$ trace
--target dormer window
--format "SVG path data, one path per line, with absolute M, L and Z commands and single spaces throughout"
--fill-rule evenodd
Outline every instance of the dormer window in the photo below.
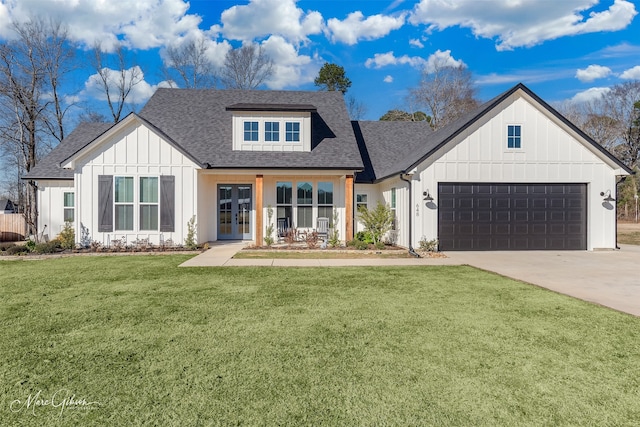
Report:
M 298 122 L 286 122 L 286 142 L 299 142 L 300 140 L 300 123 Z
M 233 150 L 245 151 L 311 151 L 311 115 L 317 111 L 313 105 L 283 104 L 236 104 L 225 108 L 233 113 Z
M 259 125 L 257 121 L 244 121 L 244 141 L 251 142 L 257 142 L 259 134 L 258 128 L 258 124 Z
M 279 122 L 271 121 L 265 121 L 264 126 L 265 124 L 265 142 L 279 142 L 280 140 L 279 134 L 280 124 Z

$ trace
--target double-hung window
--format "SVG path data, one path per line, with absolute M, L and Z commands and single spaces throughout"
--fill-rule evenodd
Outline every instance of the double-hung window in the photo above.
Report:
M 65 222 L 74 222 L 74 212 L 75 208 L 74 193 L 72 192 L 64 192 L 63 197 L 64 198 L 63 203 L 64 208 L 63 209 L 63 218 Z
M 300 122 L 286 122 L 285 127 L 285 142 L 300 142 Z
M 329 182 L 318 182 L 317 198 L 318 208 L 318 218 L 325 217 L 329 219 L 330 226 L 333 226 L 333 183 Z
M 244 121 L 244 141 L 257 142 L 259 139 L 258 121 Z
M 280 122 L 266 121 L 265 124 L 265 142 L 280 142 L 279 132 L 279 128 Z
M 313 185 L 309 182 L 297 182 L 297 227 L 308 228 L 313 227 L 313 214 L 312 210 L 313 204 Z
M 115 208 L 115 230 L 134 230 L 134 178 L 130 177 L 116 176 L 114 184 L 115 188 L 114 200 Z
M 287 228 L 293 226 L 292 217 L 292 182 L 277 182 L 276 187 L 277 199 L 276 197 L 277 209 L 277 217 L 278 221 L 285 220 Z
M 521 125 L 507 125 L 507 149 L 520 149 L 522 141 L 521 140 Z
M 139 230 L 151 230 L 156 231 L 158 230 L 159 208 L 159 198 L 158 177 L 140 177 L 140 190 L 139 199 L 140 203 L 139 207 L 140 213 L 140 217 Z

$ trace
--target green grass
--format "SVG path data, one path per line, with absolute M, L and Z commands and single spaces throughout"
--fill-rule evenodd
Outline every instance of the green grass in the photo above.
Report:
M 232 257 L 238 259 L 354 259 L 375 258 L 379 259 L 400 258 L 414 258 L 406 251 L 399 252 L 397 251 L 378 251 L 376 254 L 369 251 L 348 251 L 326 250 L 303 251 L 293 250 L 241 250 Z
M 619 232 L 618 237 L 618 243 L 634 245 L 640 245 L 640 232 L 626 231 L 628 232 Z
M 336 268 L 327 269 L 225 268 L 176 268 L 188 255 L 120 257 L 79 257 L 50 260 L 0 262 L 0 406 L 1 425 L 180 425 L 404 425 L 516 426 L 521 425 L 640 425 L 640 319 L 468 267 Z M 60 388 L 96 403 L 91 410 L 65 410 L 44 406 L 12 413 L 10 403 L 17 399 L 22 401 L 41 390 L 40 398 L 49 398 Z

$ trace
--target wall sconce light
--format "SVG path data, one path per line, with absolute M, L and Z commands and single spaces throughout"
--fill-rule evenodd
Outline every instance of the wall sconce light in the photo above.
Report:
M 428 202 L 432 202 L 434 200 L 432 196 L 430 194 L 428 190 L 424 191 L 423 192 L 424 200 Z
M 607 202 L 612 202 L 616 200 L 611 196 L 611 191 L 609 190 L 605 191 L 607 192 L 602 192 L 601 191 L 600 196 L 604 197 L 604 201 Z

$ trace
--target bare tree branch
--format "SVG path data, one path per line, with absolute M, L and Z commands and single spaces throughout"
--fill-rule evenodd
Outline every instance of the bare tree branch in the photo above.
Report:
M 167 79 L 175 81 L 176 73 L 179 78 L 179 83 L 183 83 L 185 88 L 215 88 L 217 81 L 216 69 L 207 56 L 208 46 L 205 38 L 201 38 L 185 43 L 180 46 L 170 46 L 165 50 L 166 62 L 164 73 Z
M 252 44 L 248 44 L 236 49 L 232 49 L 227 52 L 224 66 L 221 72 L 221 80 L 225 88 L 246 89 L 255 89 L 266 81 L 273 74 L 273 60 L 266 55 L 262 46 Z

